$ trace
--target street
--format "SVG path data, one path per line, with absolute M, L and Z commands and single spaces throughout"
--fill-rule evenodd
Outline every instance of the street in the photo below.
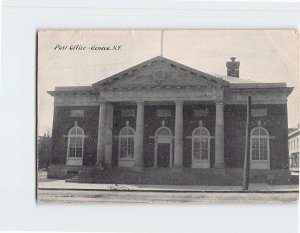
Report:
M 263 193 L 256 193 L 218 192 L 174 192 L 132 191 L 117 191 L 95 190 L 50 190 L 45 189 L 41 190 L 38 190 L 38 199 L 40 203 L 49 202 L 60 202 L 69 203 L 73 202 L 90 203 L 160 203 L 213 203 L 234 203 L 238 204 L 245 203 L 271 203 L 294 202 L 298 199 L 298 192 L 269 193 L 271 192 Z

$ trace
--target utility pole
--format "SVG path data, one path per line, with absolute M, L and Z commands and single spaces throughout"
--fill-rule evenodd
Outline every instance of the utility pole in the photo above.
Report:
M 247 103 L 247 114 L 246 131 L 245 154 L 244 163 L 243 182 L 243 191 L 248 190 L 249 183 L 249 179 L 250 161 L 250 139 L 251 135 L 250 134 L 251 116 L 251 96 L 248 96 Z
M 163 39 L 164 34 L 164 30 L 161 30 L 161 52 L 160 56 L 164 57 L 163 56 L 163 41 L 164 37 Z

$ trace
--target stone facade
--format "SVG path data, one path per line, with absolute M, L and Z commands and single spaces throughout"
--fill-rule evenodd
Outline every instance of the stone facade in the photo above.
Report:
M 287 97 L 292 90 L 283 83 L 256 83 L 241 79 L 235 71 L 235 77 L 210 75 L 162 57 L 156 57 L 87 87 L 58 87 L 53 91 L 48 91 L 54 98 L 54 106 L 52 164 L 68 164 L 81 166 L 126 167 L 140 168 L 147 167 L 183 167 L 199 169 L 212 168 L 243 168 L 245 140 L 246 106 L 247 96 L 252 96 L 252 108 L 251 129 L 262 129 L 258 137 L 253 130 L 253 159 L 250 166 L 255 169 L 288 169 Z M 84 142 L 80 148 L 75 148 L 72 138 L 70 130 L 75 126 L 81 128 L 84 132 L 80 137 Z M 264 160 L 255 159 L 255 153 Z M 122 129 L 126 130 L 127 134 L 122 134 Z M 254 144 L 259 142 L 258 150 Z M 82 159 L 81 163 L 73 162 Z

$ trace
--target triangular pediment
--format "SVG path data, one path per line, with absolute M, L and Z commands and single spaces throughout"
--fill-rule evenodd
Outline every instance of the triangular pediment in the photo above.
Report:
M 163 57 L 158 56 L 118 73 L 100 81 L 91 86 L 101 89 L 121 89 L 136 88 L 167 87 L 206 87 L 223 86 L 227 86 L 229 83 L 218 77 L 199 71 Z

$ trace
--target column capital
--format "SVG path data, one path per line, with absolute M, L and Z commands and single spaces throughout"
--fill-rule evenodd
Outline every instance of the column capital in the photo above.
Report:
M 145 103 L 145 101 L 143 100 L 137 100 L 135 101 L 137 105 L 144 105 Z
M 185 100 L 176 100 L 174 101 L 176 105 L 183 105 L 184 101 Z
M 102 99 L 99 103 L 101 107 L 102 104 L 102 106 L 107 104 L 107 101 L 103 100 Z
M 216 105 L 224 105 L 224 100 L 215 100 Z

